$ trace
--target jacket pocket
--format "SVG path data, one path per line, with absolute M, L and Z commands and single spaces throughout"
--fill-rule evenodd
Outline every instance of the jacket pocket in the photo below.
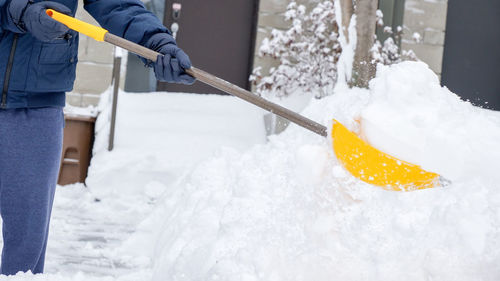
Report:
M 77 58 L 77 41 L 73 38 L 68 39 L 60 39 L 45 43 L 41 43 L 39 50 L 39 55 L 33 61 L 37 64 L 36 67 L 35 78 L 28 82 L 27 92 L 66 92 L 72 90 L 75 77 Z
M 42 65 L 65 64 L 69 63 L 70 55 L 70 43 L 65 40 L 56 40 L 63 42 L 53 43 L 42 43 L 41 48 L 39 59 L 39 64 Z
M 76 56 L 72 53 L 70 42 L 63 42 L 59 43 L 42 43 L 39 59 L 39 69 L 38 67 L 36 90 L 41 91 L 53 92 L 60 91 L 70 91 L 72 88 L 73 82 L 75 78 Z

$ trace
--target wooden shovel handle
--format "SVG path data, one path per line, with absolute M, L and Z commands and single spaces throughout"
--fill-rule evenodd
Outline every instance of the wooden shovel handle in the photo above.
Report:
M 186 73 L 194 77 L 200 81 L 215 88 L 244 100 L 270 112 L 280 116 L 319 135 L 326 137 L 327 135 L 327 128 L 320 124 L 281 106 L 271 102 L 242 88 L 204 71 L 197 68 L 193 67 L 189 69 L 186 69 Z M 104 40 L 112 44 L 123 48 L 140 56 L 155 62 L 157 58 L 161 54 L 152 50 L 109 33 L 106 33 Z
M 327 136 L 327 127 L 274 103 L 267 100 L 246 90 L 202 70 L 193 67 L 189 69 L 185 72 L 194 77 L 198 80 L 222 91 L 242 99 L 270 112 L 280 116 L 321 136 Z M 47 14 L 56 20 L 68 26 L 69 28 L 93 38 L 99 41 L 104 41 L 120 47 L 147 59 L 156 62 L 159 55 L 163 55 L 162 54 L 130 41 L 112 34 L 106 30 L 50 9 L 47 9 Z

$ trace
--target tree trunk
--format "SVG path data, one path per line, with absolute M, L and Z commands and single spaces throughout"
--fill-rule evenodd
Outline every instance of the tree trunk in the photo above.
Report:
M 357 37 L 357 41 L 354 59 L 352 80 L 351 83 L 353 86 L 367 88 L 370 80 L 375 76 L 376 68 L 375 64 L 373 64 L 370 52 L 374 42 L 374 37 L 376 29 L 376 13 L 378 5 L 378 0 L 357 0 L 355 10 L 357 25 L 356 23 Z
M 353 4 L 353 0 L 340 0 L 341 11 L 341 15 L 342 19 L 341 29 L 347 41 L 348 43 L 349 41 L 349 34 L 348 30 L 350 23 L 354 10 Z

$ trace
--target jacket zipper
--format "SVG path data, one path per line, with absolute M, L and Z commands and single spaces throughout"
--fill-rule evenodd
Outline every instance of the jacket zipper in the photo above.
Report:
M 9 86 L 11 73 L 13 65 L 14 57 L 17 46 L 18 36 L 18 34 L 15 34 L 14 36 L 12 45 L 10 53 L 6 70 L 5 74 L 3 87 L 1 104 L 1 108 L 6 108 L 7 96 L 7 94 Z

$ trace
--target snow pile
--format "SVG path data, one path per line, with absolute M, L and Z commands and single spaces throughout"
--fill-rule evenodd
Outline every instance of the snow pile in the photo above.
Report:
M 325 123 L 335 117 L 352 129 L 363 131 L 369 141 L 383 148 L 386 141 L 393 142 L 388 151 L 413 159 L 423 165 L 441 171 L 454 180 L 451 186 L 415 192 L 390 192 L 362 183 L 348 174 L 335 159 L 329 141 L 293 125 L 281 135 L 271 138 L 270 143 L 257 146 L 244 153 L 231 149 L 221 150 L 217 157 L 202 163 L 177 184 L 167 188 L 154 212 L 120 250 L 129 255 L 149 257 L 153 262 L 153 280 L 209 280 L 498 280 L 500 276 L 500 232 L 500 195 L 487 170 L 499 162 L 491 155 L 486 161 L 476 161 L 494 152 L 488 150 L 497 139 L 500 123 L 493 114 L 461 102 L 445 89 L 441 89 L 429 69 L 418 63 L 404 63 L 381 70 L 370 91 L 357 89 L 341 91 L 320 101 L 312 101 L 304 114 Z M 473 157 L 469 164 L 457 163 L 460 157 Z M 359 129 L 355 120 L 361 118 L 369 124 Z M 464 147 L 451 160 L 451 150 Z M 456 177 L 453 172 L 461 168 L 462 177 Z
M 359 132 L 370 142 L 381 149 L 440 173 L 453 180 L 449 187 L 410 192 L 390 192 L 359 181 L 346 172 L 334 157 L 330 141 L 293 125 L 280 135 L 271 137 L 269 143 L 249 147 L 263 139 L 262 112 L 252 110 L 228 97 L 181 95 L 121 95 L 117 128 L 116 149 L 112 152 L 105 151 L 107 115 L 101 115 L 98 138 L 98 151 L 94 158 L 87 183 L 92 194 L 58 192 L 54 214 L 53 235 L 49 244 L 49 255 L 62 251 L 90 254 L 96 264 L 108 259 L 114 268 L 100 276 L 89 273 L 73 273 L 72 269 L 80 267 L 64 260 L 51 264 L 55 259 L 48 258 L 48 275 L 19 274 L 13 277 L 0 276 L 0 280 L 162 280 L 316 280 L 500 280 L 500 195 L 494 170 L 500 159 L 492 144 L 499 143 L 500 120 L 497 113 L 471 106 L 440 86 L 434 74 L 422 63 L 405 63 L 381 69 L 370 90 L 338 88 L 334 96 L 312 101 L 303 114 L 326 125 L 333 117 L 351 129 Z M 83 229 L 106 239 L 104 243 L 114 249 L 99 248 L 90 241 L 84 249 L 67 248 L 56 241 Z M 102 224 L 71 228 L 75 222 L 59 216 L 61 208 L 74 210 L 74 220 L 81 213 L 87 212 Z M 72 197 L 88 200 L 80 204 L 73 204 Z M 94 196 L 102 199 L 100 203 L 89 203 Z M 121 246 L 120 237 L 129 237 Z M 84 223 L 91 223 L 82 215 Z M 142 221 L 137 230 L 135 223 Z
M 64 111 L 65 115 L 74 116 L 94 117 L 97 117 L 98 113 L 98 111 L 96 107 L 89 105 L 90 106 L 84 108 L 82 107 L 77 107 L 67 104 L 64 109 Z
M 428 170 L 436 172 L 452 180 L 465 180 L 476 176 L 496 182 L 500 182 L 500 175 L 497 171 L 497 165 L 500 158 L 500 150 L 498 146 L 500 142 L 500 120 L 499 116 L 488 110 L 481 109 L 463 101 L 445 87 L 441 87 L 438 78 L 423 62 L 408 62 L 391 67 L 379 66 L 378 77 L 371 81 L 371 103 L 362 113 L 363 132 L 368 140 L 377 148 L 410 162 L 417 163 Z
M 49 280 L 128 281 L 151 280 L 151 258 L 126 254 L 132 250 L 139 249 L 153 238 L 151 234 L 143 240 L 124 248 L 120 246 L 135 230 L 138 224 L 151 213 L 160 195 L 170 188 L 196 164 L 209 157 L 221 147 L 231 147 L 238 150 L 245 150 L 257 143 L 265 143 L 265 132 L 261 110 L 243 101 L 229 96 L 165 93 L 131 94 L 120 93 L 116 127 L 115 150 L 107 152 L 110 115 L 110 90 L 103 94 L 99 108 L 101 112 L 96 123 L 96 141 L 86 189 L 81 183 L 57 188 L 52 218 L 44 275 L 20 274 L 10 277 L 0 276 L 0 281 Z M 80 109 L 71 109 L 73 113 L 83 113 Z
M 70 280 L 77 281 L 114 281 L 113 277 L 97 277 L 99 278 L 90 277 L 82 273 L 78 273 L 71 277 L 59 274 L 40 274 L 34 275 L 30 273 L 19 273 L 14 276 L 6 276 L 0 275 L 0 281 L 14 281 L 12 280 L 19 281 L 66 281 Z
M 169 93 L 131 94 L 120 93 L 115 137 L 115 149 L 111 152 L 107 151 L 108 143 L 110 111 L 103 111 L 96 123 L 96 137 L 92 162 L 89 171 L 89 177 L 86 182 L 97 196 L 104 197 L 117 194 L 128 194 L 132 197 L 146 194 L 150 197 L 157 197 L 163 188 L 158 188 L 158 182 L 163 186 L 175 182 L 180 175 L 189 172 L 189 168 L 195 163 L 211 156 L 214 150 L 222 146 L 228 146 L 242 150 L 256 143 L 265 143 L 265 133 L 262 119 L 263 111 L 233 97 L 208 95 L 196 95 Z M 108 108 L 104 96 L 101 108 Z

